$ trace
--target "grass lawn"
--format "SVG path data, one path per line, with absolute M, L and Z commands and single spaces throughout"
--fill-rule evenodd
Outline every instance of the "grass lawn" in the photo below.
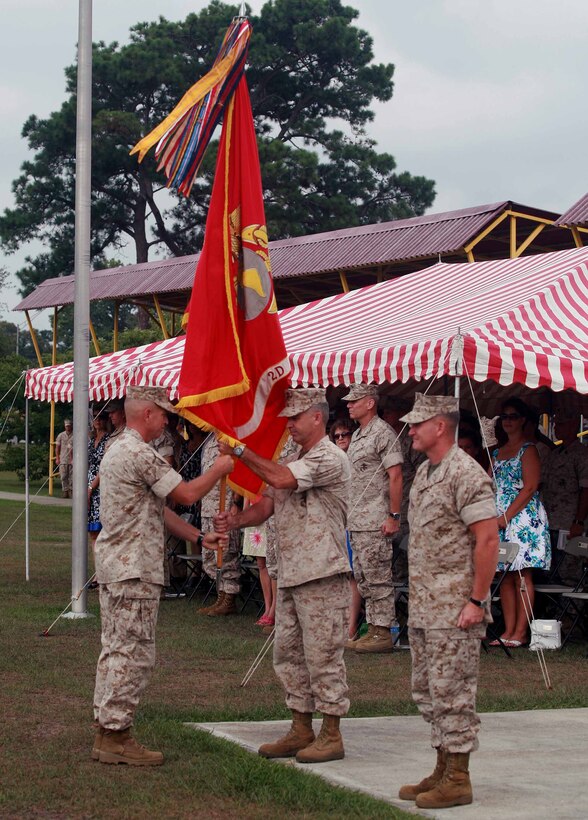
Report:
M 25 493 L 25 482 L 20 480 L 15 472 L 4 471 L 0 471 L 0 491 L 23 494 Z M 46 477 L 42 479 L 29 482 L 29 491 L 31 496 L 36 494 L 48 496 L 48 481 Z M 61 487 L 58 475 L 54 479 L 54 497 L 61 497 Z
M 90 724 L 94 671 L 99 649 L 99 618 L 58 622 L 48 639 L 39 636 L 70 600 L 70 508 L 31 506 L 31 581 L 24 581 L 24 523 L 22 518 L 0 545 L 1 564 L 0 587 L 0 669 L 2 676 L 2 775 L 0 779 L 0 817 L 102 818 L 173 817 L 274 818 L 409 817 L 385 804 L 329 785 L 312 775 L 266 761 L 227 742 L 184 728 L 183 722 L 288 718 L 281 689 L 266 658 L 249 687 L 241 690 L 239 683 L 263 643 L 251 613 L 222 620 L 197 617 L 195 604 L 182 600 L 162 602 L 158 630 L 158 662 L 153 678 L 142 699 L 136 726 L 139 739 L 165 753 L 166 765 L 150 770 L 104 766 L 92 762 L 89 756 L 93 735 Z M 520 651 L 512 662 L 499 652 L 482 656 L 479 701 L 481 711 L 588 706 L 588 667 L 582 646 L 546 656 L 555 689 L 546 692 L 534 653 Z M 391 656 L 349 657 L 348 670 L 352 704 L 351 716 L 415 714 L 409 687 L 410 663 L 408 651 Z M 14 502 L 0 501 L 0 536 L 22 508 Z M 97 594 L 89 593 L 89 609 L 98 615 Z

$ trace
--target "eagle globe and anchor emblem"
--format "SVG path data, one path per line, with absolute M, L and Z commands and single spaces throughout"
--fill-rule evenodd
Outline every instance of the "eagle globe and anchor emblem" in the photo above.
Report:
M 241 230 L 240 207 L 230 214 L 231 244 L 232 258 L 238 265 L 235 281 L 235 287 L 238 307 L 247 322 L 254 320 L 265 311 L 269 314 L 277 314 L 277 305 L 271 277 L 271 267 L 268 249 L 268 239 L 266 226 L 258 224 L 250 225 Z M 287 357 L 281 362 L 275 363 L 263 374 L 258 383 L 251 417 L 247 423 L 236 429 L 238 435 L 243 436 L 251 433 L 258 425 L 273 385 L 290 371 Z

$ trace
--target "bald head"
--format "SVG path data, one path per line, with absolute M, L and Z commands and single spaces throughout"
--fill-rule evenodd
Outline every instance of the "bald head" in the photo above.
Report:
M 137 431 L 147 443 L 161 435 L 167 424 L 167 414 L 165 410 L 152 401 L 141 399 L 127 398 L 125 401 L 125 413 L 128 427 Z

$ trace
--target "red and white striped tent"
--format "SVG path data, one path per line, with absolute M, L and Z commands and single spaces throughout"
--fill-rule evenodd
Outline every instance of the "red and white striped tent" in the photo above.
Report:
M 461 373 L 480 383 L 489 379 L 503 386 L 520 384 L 530 388 L 547 387 L 555 391 L 569 389 L 588 395 L 588 247 L 515 259 L 455 264 L 439 263 L 427 269 L 355 291 L 284 310 L 279 314 L 292 366 L 292 385 L 346 385 L 356 382 L 405 382 Z M 185 338 L 177 338 L 94 358 L 90 361 L 90 399 L 97 400 L 123 396 L 128 383 L 163 386 L 175 397 Z M 73 397 L 73 363 L 28 371 L 26 395 L 37 400 L 71 401 Z

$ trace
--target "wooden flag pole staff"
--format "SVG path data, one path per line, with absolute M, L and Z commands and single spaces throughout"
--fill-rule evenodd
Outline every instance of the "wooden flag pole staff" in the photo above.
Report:
M 223 562 L 223 550 L 220 546 L 216 551 L 216 588 L 217 596 L 220 596 L 220 583 L 222 574 Z M 226 506 L 226 499 L 227 477 L 224 476 L 221 478 L 220 485 L 219 514 L 225 512 Z

